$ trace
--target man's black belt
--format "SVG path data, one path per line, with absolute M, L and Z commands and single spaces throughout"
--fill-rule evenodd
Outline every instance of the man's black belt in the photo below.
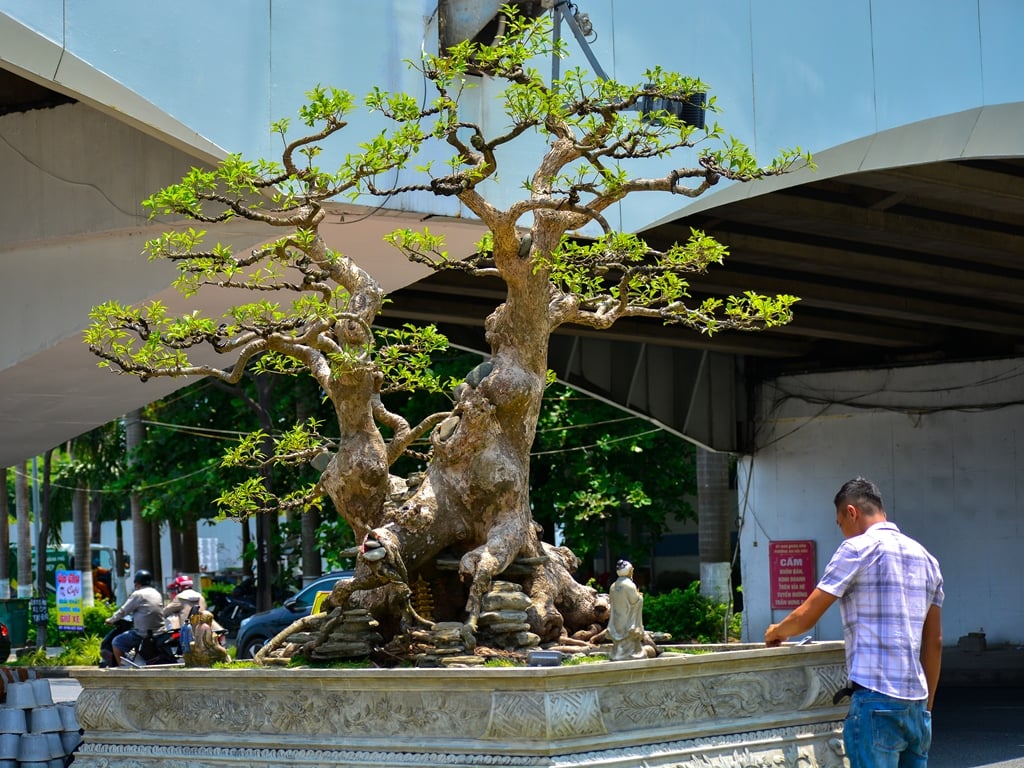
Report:
M 832 701 L 833 705 L 838 705 L 843 699 L 851 697 L 854 692 L 858 690 L 868 690 L 865 686 L 853 681 L 851 681 L 848 686 L 838 690 L 833 697 Z

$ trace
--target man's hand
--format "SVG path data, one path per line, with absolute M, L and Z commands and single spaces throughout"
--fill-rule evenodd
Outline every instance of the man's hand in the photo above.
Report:
M 780 634 L 778 630 L 780 624 L 774 624 L 769 626 L 764 635 L 765 643 L 767 647 L 777 647 L 781 646 L 782 642 L 789 638 L 788 636 Z
M 112 616 L 105 619 L 105 623 L 108 624 L 112 625 L 116 623 L 113 617 Z
M 803 633 L 813 628 L 821 617 L 837 598 L 830 594 L 816 587 L 805 601 L 780 622 L 769 626 L 765 633 L 765 642 L 768 647 L 778 647 L 791 636 Z

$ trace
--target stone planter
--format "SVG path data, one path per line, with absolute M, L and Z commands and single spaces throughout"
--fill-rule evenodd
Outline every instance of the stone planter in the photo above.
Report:
M 300 670 L 268 669 L 222 670 L 191 669 L 83 670 L 75 674 L 83 686 L 76 712 L 86 733 L 75 766 L 113 768 L 183 765 L 198 768 L 221 766 L 388 766 L 544 766 L 718 768 L 783 766 L 844 767 L 841 731 L 847 705 L 833 706 L 830 699 L 846 680 L 842 642 L 770 649 L 761 647 L 693 655 L 664 654 L 657 659 L 549 667 L 503 668 Z

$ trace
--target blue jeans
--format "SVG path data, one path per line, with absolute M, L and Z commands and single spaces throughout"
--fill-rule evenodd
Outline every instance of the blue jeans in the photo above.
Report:
M 111 642 L 112 646 L 116 648 L 123 653 L 127 653 L 140 646 L 145 636 L 133 628 L 126 631 L 114 637 Z
M 851 768 L 925 768 L 932 737 L 931 713 L 926 709 L 926 701 L 911 701 L 898 699 L 868 690 L 858 690 L 853 693 L 848 714 L 844 724 L 844 744 Z

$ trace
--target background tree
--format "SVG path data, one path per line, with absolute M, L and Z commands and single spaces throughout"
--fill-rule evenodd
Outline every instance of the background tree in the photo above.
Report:
M 29 471 L 27 462 L 23 462 L 14 468 L 15 480 L 15 497 L 17 526 L 17 598 L 28 598 L 32 596 L 32 553 L 31 530 L 31 510 L 29 492 Z
M 118 517 L 127 504 L 127 496 L 122 489 L 121 480 L 126 468 L 126 438 L 125 427 L 121 419 L 98 427 L 77 437 L 68 444 L 67 463 L 60 466 L 58 494 L 54 493 L 54 507 L 70 508 L 73 522 L 75 568 L 83 571 L 83 595 L 87 605 L 92 605 L 95 593 L 93 579 L 91 546 L 95 533 L 98 534 L 100 521 L 110 515 Z M 159 576 L 159 554 L 156 550 L 151 570 Z
M 0 509 L 0 599 L 7 599 L 11 598 L 10 577 L 12 564 L 10 560 L 10 531 L 9 527 L 10 507 L 10 501 L 8 489 L 8 482 L 10 475 L 10 468 L 6 467 L 2 471 L 4 482 L 4 490 L 2 502 Z M 14 567 L 18 567 L 15 562 Z
M 253 429 L 255 423 L 243 408 L 239 407 L 231 393 L 220 391 L 204 380 L 157 401 L 125 418 L 129 434 L 136 430 L 140 435 L 129 452 L 129 466 L 120 486 L 134 496 L 133 522 L 138 515 L 144 531 L 166 529 L 171 541 L 171 561 L 168 565 L 168 575 L 177 570 L 189 573 L 199 572 L 198 527 L 201 520 L 215 517 L 218 511 L 214 502 L 217 495 L 240 477 L 222 471 L 220 461 L 226 442 L 236 438 L 239 430 Z M 147 539 L 135 545 L 150 553 L 152 546 Z
M 162 574 L 157 567 L 158 559 L 154 558 L 155 542 L 160 538 L 153 535 L 154 523 L 144 515 L 142 496 L 138 489 L 138 483 L 133 483 L 128 479 L 130 486 L 129 495 L 130 515 L 132 526 L 133 561 L 131 569 L 133 574 L 140 570 L 146 570 L 162 581 Z M 144 465 L 138 454 L 145 443 L 146 431 L 143 421 L 141 409 L 136 409 L 125 415 L 125 428 L 126 436 L 125 449 L 126 467 L 130 473 L 137 470 Z
M 54 448 L 44 454 L 38 533 L 35 544 L 37 553 L 46 553 L 50 541 L 51 521 L 51 485 Z M 47 557 L 43 555 L 36 558 L 36 594 L 40 596 L 47 596 L 47 585 L 46 563 Z M 37 647 L 44 647 L 46 636 L 45 623 L 37 623 Z
M 140 415 L 147 427 L 147 437 L 135 451 L 136 469 L 125 478 L 126 487 L 138 488 L 144 501 L 143 512 L 147 520 L 168 525 L 172 539 L 172 557 L 175 569 L 190 573 L 199 572 L 198 541 L 203 521 L 218 518 L 222 512 L 215 500 L 248 475 L 244 470 L 223 467 L 221 460 L 227 445 L 237 442 L 239 435 L 258 428 L 268 435 L 280 434 L 295 422 L 300 411 L 303 419 L 330 417 L 330 408 L 321 405 L 308 380 L 266 374 L 257 379 L 246 375 L 237 384 L 227 385 L 215 379 L 206 379 L 151 404 Z M 265 607 L 270 607 L 272 588 L 292 587 L 291 573 L 278 573 L 284 533 L 296 535 L 285 554 L 295 559 L 296 551 L 304 546 L 298 539 L 301 524 L 297 519 L 291 530 L 278 531 L 276 516 L 266 515 L 264 525 L 245 555 L 255 562 L 255 554 L 262 551 L 266 558 L 258 583 L 266 583 Z M 307 465 L 279 466 L 272 483 L 291 487 L 315 480 L 316 472 Z M 314 529 L 305 556 L 317 576 L 321 567 Z M 250 542 L 248 520 L 240 519 L 245 544 Z
M 646 585 L 655 583 L 653 548 L 675 522 L 696 518 L 688 499 L 696 495 L 695 446 L 637 416 L 559 384 L 550 387 L 543 403 L 531 459 L 531 499 L 536 519 L 548 529 L 558 529 L 566 544 L 582 561 L 581 576 L 594 576 L 605 586 L 615 578 L 613 566 L 618 559 L 627 558 L 637 566 L 635 578 Z M 604 573 L 593 571 L 589 564 L 599 556 L 606 565 Z
M 373 91 L 365 103 L 393 123 L 392 129 L 367 141 L 332 173 L 316 165 L 324 141 L 343 129 L 356 100 L 344 91 L 317 87 L 299 114 L 311 134 L 289 141 L 287 120 L 273 125 L 285 144 L 281 163 L 249 162 L 232 155 L 211 171 L 197 169 L 145 202 L 154 214 L 183 215 L 207 226 L 240 216 L 287 231 L 272 243 L 241 255 L 220 244 L 205 249 L 201 230 L 171 231 L 148 245 L 152 257 L 170 259 L 180 268 L 177 284 L 187 295 L 207 286 L 251 290 L 257 299 L 230 309 L 224 321 L 194 313 L 173 319 L 158 302 L 139 309 L 110 303 L 97 307 L 85 339 L 105 363 L 145 379 L 155 376 L 209 376 L 235 384 L 246 371 L 309 372 L 334 408 L 338 439 L 326 442 L 319 422 L 307 422 L 275 439 L 271 453 L 264 430 L 243 441 L 230 459 L 238 464 L 304 463 L 327 449 L 330 458 L 316 483 L 289 494 L 275 494 L 255 475 L 219 501 L 247 513 L 306 508 L 327 495 L 361 542 L 355 580 L 338 583 L 331 601 L 344 606 L 354 596 L 377 612 L 388 635 L 419 621 L 409 601 L 411 577 L 445 578 L 437 569 L 440 554 L 457 559 L 466 602 L 454 615 L 475 631 L 483 595 L 495 577 L 517 559 L 533 569 L 522 585 L 531 597 L 530 628 L 547 641 L 598 619 L 596 594 L 572 578 L 578 561 L 571 551 L 541 542 L 529 498 L 530 453 L 548 375 L 546 364 L 549 335 L 566 323 L 604 330 L 623 317 L 640 317 L 702 330 L 753 329 L 788 322 L 794 297 L 753 295 L 689 302 L 686 277 L 724 259 L 725 248 L 700 232 L 660 253 L 637 237 L 614 231 L 603 213 L 629 195 L 651 191 L 697 197 L 723 178 L 743 182 L 785 172 L 806 159 L 799 151 L 785 152 L 765 168 L 715 124 L 702 133 L 667 110 L 645 115 L 636 110 L 646 96 L 678 104 L 708 90 L 700 81 L 654 68 L 636 85 L 596 79 L 577 69 L 548 85 L 529 62 L 562 51 L 552 40 L 547 17 L 527 22 L 508 9 L 507 33 L 492 48 L 464 42 L 417 65 L 436 97 L 424 107 L 414 96 Z M 326 202 L 344 195 L 389 195 L 409 191 L 456 197 L 488 229 L 476 255 L 462 262 L 449 258 L 442 241 L 428 232 L 397 231 L 390 241 L 415 262 L 503 280 L 507 296 L 484 323 L 491 356 L 454 389 L 451 409 L 412 423 L 388 406 L 389 394 L 421 387 L 445 388 L 429 370 L 430 353 L 445 344 L 433 328 L 372 330 L 385 298 L 377 281 L 347 256 L 328 248 L 319 230 Z M 485 196 L 508 146 L 533 133 L 545 141 L 521 199 L 501 208 Z M 501 80 L 508 128 L 491 136 L 461 113 L 470 71 Z M 431 455 L 424 475 L 404 483 L 389 470 L 417 438 L 430 433 Z M 393 186 L 394 170 L 408 167 L 426 143 L 449 151 L 447 165 L 422 164 L 423 182 Z M 227 368 L 192 363 L 187 353 L 198 346 L 211 348 L 229 361 Z M 592 241 L 570 236 L 589 226 L 601 231 Z M 654 164 L 658 175 L 639 176 L 637 163 Z M 693 165 L 680 167 L 673 158 L 692 151 Z M 448 593 L 463 588 L 450 579 Z

